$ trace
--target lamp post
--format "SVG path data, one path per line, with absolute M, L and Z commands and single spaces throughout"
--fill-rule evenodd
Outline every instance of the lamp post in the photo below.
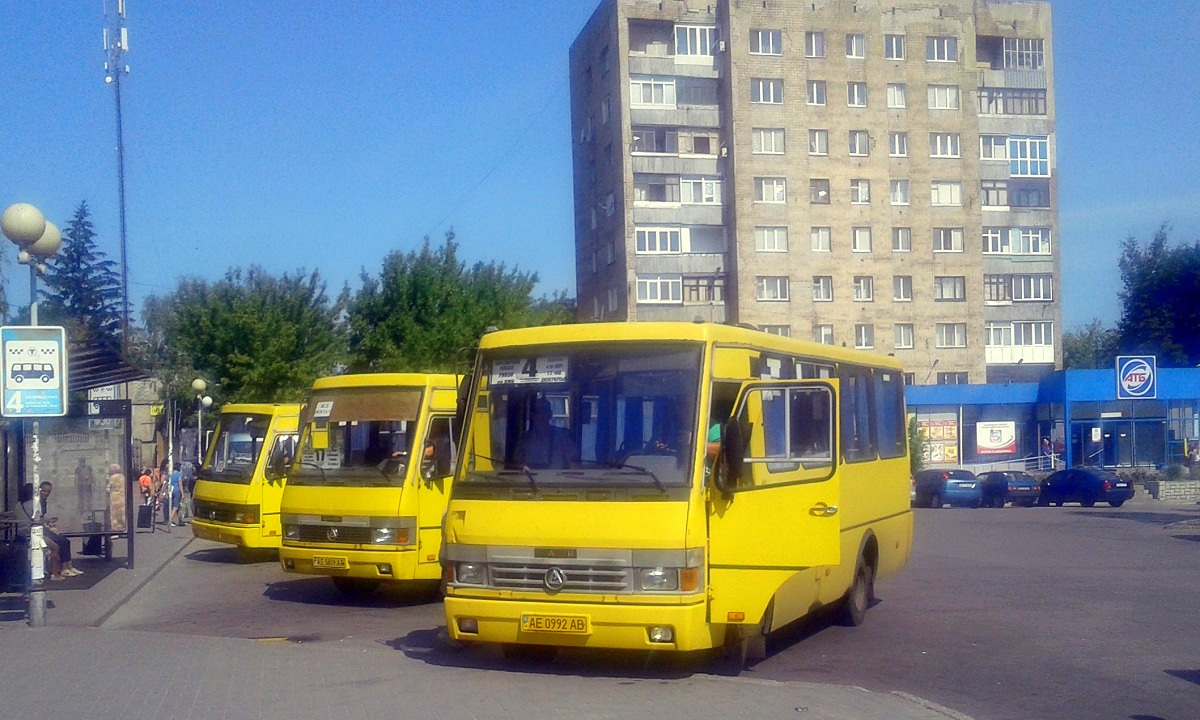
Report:
M 203 457 L 203 438 L 202 417 L 203 409 L 211 406 L 213 402 L 212 398 L 204 394 L 208 386 L 206 381 L 200 378 L 195 378 L 190 385 L 195 392 L 197 401 L 197 454 L 196 467 L 199 468 L 202 463 Z
M 37 275 L 46 271 L 44 260 L 54 255 L 61 245 L 61 233 L 55 225 L 47 221 L 41 211 L 28 203 L 16 203 L 6 208 L 0 216 L 0 231 L 18 247 L 18 262 L 30 266 L 30 326 L 38 326 Z M 40 589 L 44 574 L 42 551 L 44 545 L 40 515 L 41 502 L 36 494 L 40 484 L 40 452 L 38 436 L 39 426 L 36 420 L 31 425 L 32 485 L 34 492 L 29 561 L 31 587 L 28 610 L 30 626 L 43 626 L 45 622 L 45 593 Z

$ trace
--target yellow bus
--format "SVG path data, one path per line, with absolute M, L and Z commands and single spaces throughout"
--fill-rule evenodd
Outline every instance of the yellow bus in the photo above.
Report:
M 283 540 L 279 558 L 284 572 L 329 576 L 337 589 L 349 595 L 371 592 L 386 581 L 425 581 L 434 586 L 440 578 L 441 521 L 450 488 L 454 453 L 458 381 L 455 375 L 395 373 L 334 376 L 316 380 L 302 415 L 299 452 L 287 470 L 288 479 L 282 502 Z
M 875 580 L 903 568 L 910 554 L 912 532 L 903 373 L 896 359 L 723 325 L 649 322 L 578 325 L 501 331 L 483 336 L 469 393 L 459 465 L 444 524 L 445 609 L 448 632 L 455 641 L 503 644 L 506 654 L 547 657 L 559 647 L 617 648 L 683 652 L 722 648 L 735 663 L 765 656 L 767 634 L 825 605 L 839 604 L 846 622 L 860 624 L 874 596 Z
M 269 464 L 290 458 L 296 447 L 300 404 L 239 403 L 226 405 L 221 410 L 213 441 L 208 448 L 193 491 L 193 533 L 195 537 L 236 545 L 242 559 L 249 559 L 259 551 L 276 549 L 280 546 L 281 532 L 279 512 L 283 486 L 281 481 L 267 478 L 265 472 Z

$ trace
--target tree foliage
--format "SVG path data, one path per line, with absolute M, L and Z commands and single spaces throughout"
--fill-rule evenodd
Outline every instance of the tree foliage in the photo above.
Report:
M 349 306 L 351 371 L 450 371 L 462 368 L 481 334 L 490 326 L 516 327 L 569 321 L 573 315 L 573 303 L 563 295 L 536 302 L 530 298 L 538 275 L 507 269 L 503 263 L 477 263 L 469 268 L 459 260 L 452 231 L 441 246 L 433 248 L 427 237 L 419 250 L 407 252 L 394 251 L 385 257 L 378 278 L 362 273 L 363 286 Z
M 49 259 L 41 295 L 46 301 L 40 306 L 41 320 L 68 326 L 73 343 L 103 342 L 116 343 L 120 338 L 122 285 L 116 262 L 112 261 L 97 247 L 96 234 L 86 202 L 81 202 L 63 231 L 63 243 L 58 253 Z
M 926 440 L 915 414 L 909 417 L 907 429 L 910 461 L 910 476 L 915 477 L 924 467 L 924 456 Z
M 152 361 L 156 373 L 177 397 L 187 397 L 191 380 L 197 376 L 217 384 L 220 402 L 279 402 L 300 400 L 316 378 L 333 373 L 344 359 L 345 333 L 340 321 L 348 296 L 346 289 L 332 302 L 317 272 L 274 277 L 258 267 L 247 270 L 230 269 L 222 280 L 212 283 L 197 279 L 184 279 L 170 296 L 148 298 L 144 308 L 145 334 L 139 338 L 138 350 L 143 359 Z
M 1123 307 L 1119 328 L 1121 351 L 1128 353 L 1157 354 L 1161 365 L 1192 366 L 1200 363 L 1200 279 L 1200 241 L 1171 247 L 1168 243 L 1169 226 L 1162 225 L 1151 240 L 1144 245 L 1131 236 L 1123 242 L 1119 264 L 1123 285 L 1120 295 Z
M 1117 330 L 1104 327 L 1098 319 L 1093 319 L 1090 323 L 1079 329 L 1065 332 L 1062 339 L 1063 347 L 1063 365 L 1065 370 L 1080 369 L 1110 369 L 1115 367 L 1115 358 L 1119 354 L 1120 338 Z

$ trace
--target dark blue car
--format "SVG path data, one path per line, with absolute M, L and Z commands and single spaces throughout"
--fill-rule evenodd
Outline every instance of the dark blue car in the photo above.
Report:
M 919 471 L 915 479 L 915 492 L 913 502 L 914 506 L 921 507 L 940 508 L 948 503 L 953 506 L 980 507 L 983 499 L 982 485 L 971 471 L 958 469 L 936 469 Z
M 1036 502 L 1040 492 L 1040 482 L 1024 471 L 990 471 L 977 475 L 983 487 L 983 507 L 1002 508 L 1009 501 L 1015 506 L 1032 507 Z
M 1038 505 L 1045 506 L 1052 504 L 1060 506 L 1067 502 L 1078 502 L 1084 507 L 1092 507 L 1098 502 L 1106 502 L 1113 507 L 1119 507 L 1134 496 L 1132 483 L 1103 468 L 1093 467 L 1078 467 L 1055 472 L 1043 480 L 1038 501 Z

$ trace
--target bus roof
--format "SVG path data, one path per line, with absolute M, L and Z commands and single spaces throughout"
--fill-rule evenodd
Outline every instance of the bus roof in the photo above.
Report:
M 784 353 L 806 355 L 859 364 L 902 369 L 902 364 L 896 357 L 780 336 L 745 327 L 712 323 L 664 322 L 618 322 L 614 323 L 586 323 L 536 327 L 497 331 L 485 334 L 480 341 L 480 350 L 513 345 L 555 345 L 565 343 L 658 341 L 680 341 L 711 342 L 718 344 L 751 346 Z
M 462 376 L 445 373 L 364 373 L 323 377 L 317 379 L 312 386 L 312 390 L 349 387 L 457 387 Z
M 219 414 L 246 414 L 287 415 L 298 415 L 302 406 L 300 403 L 228 403 L 220 407 Z

